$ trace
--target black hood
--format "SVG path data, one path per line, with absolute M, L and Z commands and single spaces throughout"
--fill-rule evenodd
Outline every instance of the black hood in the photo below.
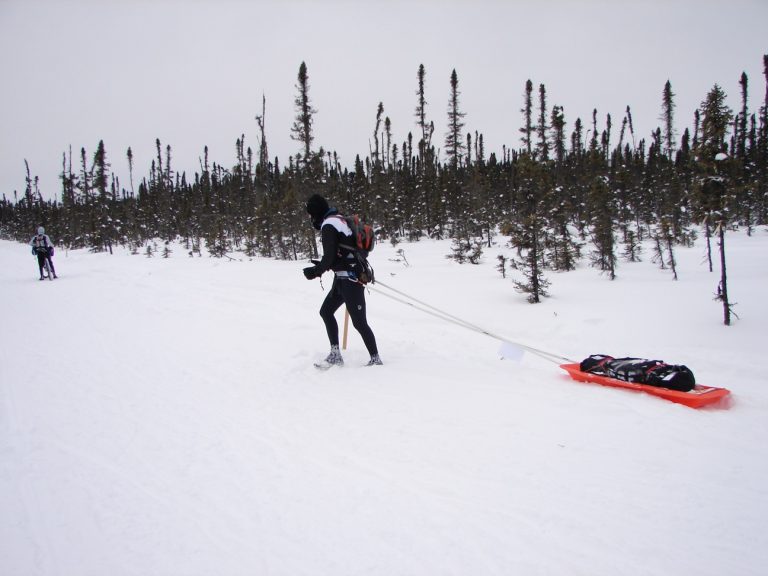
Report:
M 335 208 L 331 208 L 325 198 L 318 194 L 313 194 L 308 200 L 306 206 L 306 210 L 312 219 L 312 224 L 315 229 L 319 230 L 324 219 L 329 215 L 336 212 Z

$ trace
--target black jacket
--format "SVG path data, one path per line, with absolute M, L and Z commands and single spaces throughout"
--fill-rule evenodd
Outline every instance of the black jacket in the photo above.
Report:
M 321 225 L 321 239 L 323 251 L 323 255 L 320 261 L 315 267 L 318 276 L 327 270 L 340 271 L 350 271 L 355 265 L 354 253 L 351 248 L 352 242 L 352 231 L 343 217 L 337 214 L 331 214 L 325 218 Z

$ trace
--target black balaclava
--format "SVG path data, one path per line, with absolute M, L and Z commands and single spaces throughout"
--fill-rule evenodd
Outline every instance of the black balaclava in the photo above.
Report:
M 323 220 L 328 213 L 330 209 L 328 202 L 323 197 L 318 194 L 313 194 L 308 200 L 306 206 L 306 211 L 312 218 L 312 224 L 315 229 L 320 230 Z

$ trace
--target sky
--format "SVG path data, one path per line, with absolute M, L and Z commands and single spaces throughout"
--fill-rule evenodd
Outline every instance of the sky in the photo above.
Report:
M 90 163 L 100 140 L 104 141 L 108 159 L 123 188 L 130 189 L 126 151 L 132 148 L 135 181 L 148 175 L 158 139 L 172 150 L 172 169 L 193 177 L 207 145 L 210 160 L 228 167 L 235 164 L 235 142 L 241 135 L 257 154 L 262 98 L 266 98 L 266 134 L 270 156 L 285 165 L 301 146 L 290 138 L 299 64 L 307 63 L 314 116 L 314 147 L 338 153 L 343 166 L 352 167 L 356 155 L 366 156 L 372 143 L 377 107 L 382 103 L 398 148 L 415 129 L 417 70 L 422 63 L 426 71 L 427 118 L 435 123 L 434 143 L 444 146 L 451 72 L 456 69 L 466 130 L 483 134 L 487 154 L 518 147 L 525 81 L 546 86 L 548 106 L 563 106 L 569 133 L 577 117 L 590 127 L 593 108 L 597 109 L 599 131 L 610 113 L 616 139 L 627 105 L 631 107 L 637 140 L 648 137 L 660 123 L 662 89 L 668 79 L 673 87 L 677 133 L 693 125 L 693 113 L 716 82 L 726 91 L 731 108 L 740 108 L 739 79 L 743 71 L 750 77 L 749 108 L 756 112 L 766 97 L 762 58 L 768 51 L 768 2 L 756 0 L 713 1 L 502 0 L 330 1 L 161 0 L 0 0 L 0 126 L 0 192 L 11 198 L 25 189 L 25 159 L 45 198 L 59 197 L 63 154 L 72 148 L 76 172 L 82 147 Z

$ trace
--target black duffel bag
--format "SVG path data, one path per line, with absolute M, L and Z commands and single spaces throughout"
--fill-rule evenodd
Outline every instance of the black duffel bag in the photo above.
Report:
M 605 355 L 592 355 L 580 363 L 580 371 L 605 375 L 619 380 L 649 385 L 687 392 L 695 388 L 695 378 L 692 372 L 686 365 L 670 365 L 658 360 L 650 360 L 638 358 L 615 358 Z

